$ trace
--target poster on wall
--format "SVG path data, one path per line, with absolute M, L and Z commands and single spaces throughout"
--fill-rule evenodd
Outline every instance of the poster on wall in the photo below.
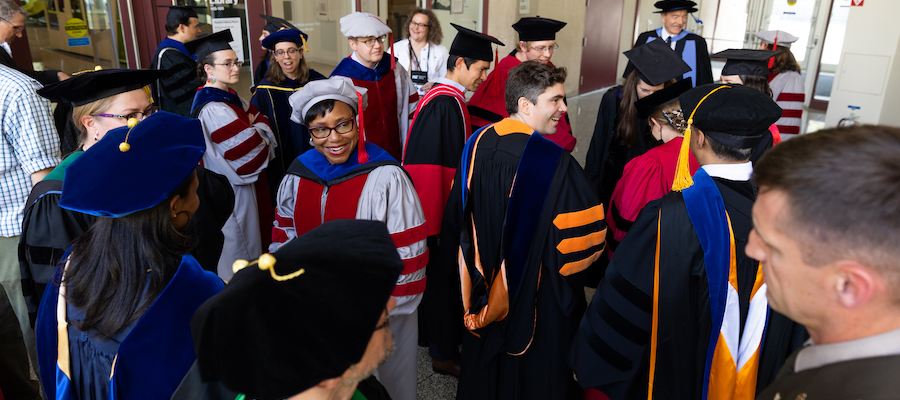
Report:
M 519 0 L 519 14 L 529 14 L 530 12 L 530 0 Z
M 450 10 L 451 14 L 459 14 L 463 13 L 464 7 L 464 0 L 451 0 L 451 8 Z
M 235 40 L 229 43 L 229 44 L 235 52 L 238 60 L 244 60 L 244 47 L 243 36 L 241 28 L 241 18 L 237 17 L 231 17 L 227 18 L 212 18 L 212 32 L 214 33 L 228 29 L 231 31 L 232 36 Z

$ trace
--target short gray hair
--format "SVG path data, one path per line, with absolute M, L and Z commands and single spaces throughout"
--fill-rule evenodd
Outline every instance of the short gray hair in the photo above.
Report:
M 22 15 L 28 17 L 28 12 L 16 2 L 8 0 L 0 0 L 0 16 L 3 20 L 12 22 L 17 14 Z

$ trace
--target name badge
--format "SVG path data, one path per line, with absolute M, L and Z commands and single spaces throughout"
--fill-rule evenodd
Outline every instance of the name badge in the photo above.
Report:
M 411 79 L 415 84 L 422 85 L 428 82 L 427 76 L 427 72 L 423 71 L 411 71 Z

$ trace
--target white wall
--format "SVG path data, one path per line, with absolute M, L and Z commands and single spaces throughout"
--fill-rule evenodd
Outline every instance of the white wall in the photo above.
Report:
M 900 52 L 900 24 L 896 24 L 896 17 L 900 11 L 900 1 L 866 1 L 863 6 L 850 8 L 842 51 L 826 116 L 826 126 L 833 127 L 842 119 L 851 115 L 848 106 L 858 106 L 856 113 L 862 123 L 900 126 L 900 65 L 897 61 L 897 57 Z

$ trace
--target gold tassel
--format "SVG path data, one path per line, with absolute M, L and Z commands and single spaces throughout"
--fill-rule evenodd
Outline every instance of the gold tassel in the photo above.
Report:
M 301 33 L 300 38 L 301 36 L 302 46 L 304 50 L 304 51 L 308 53 L 309 51 L 305 37 Z
M 282 275 L 277 275 L 274 270 L 274 268 L 276 261 L 275 257 L 268 253 L 265 253 L 260 256 L 258 260 L 251 262 L 242 259 L 236 260 L 233 264 L 233 272 L 236 273 L 247 266 L 256 264 L 260 270 L 268 270 L 273 279 L 280 282 L 286 281 L 292 279 L 305 273 L 305 269 L 302 268 L 290 274 Z
M 731 86 L 723 85 L 716 88 L 702 98 L 695 107 L 689 116 L 684 134 L 684 136 L 676 166 L 676 171 L 673 183 L 672 191 L 681 191 L 693 185 L 693 181 L 691 176 L 689 164 L 691 135 L 692 131 L 693 117 L 700 105 L 711 95 L 717 91 L 724 88 L 731 88 Z

